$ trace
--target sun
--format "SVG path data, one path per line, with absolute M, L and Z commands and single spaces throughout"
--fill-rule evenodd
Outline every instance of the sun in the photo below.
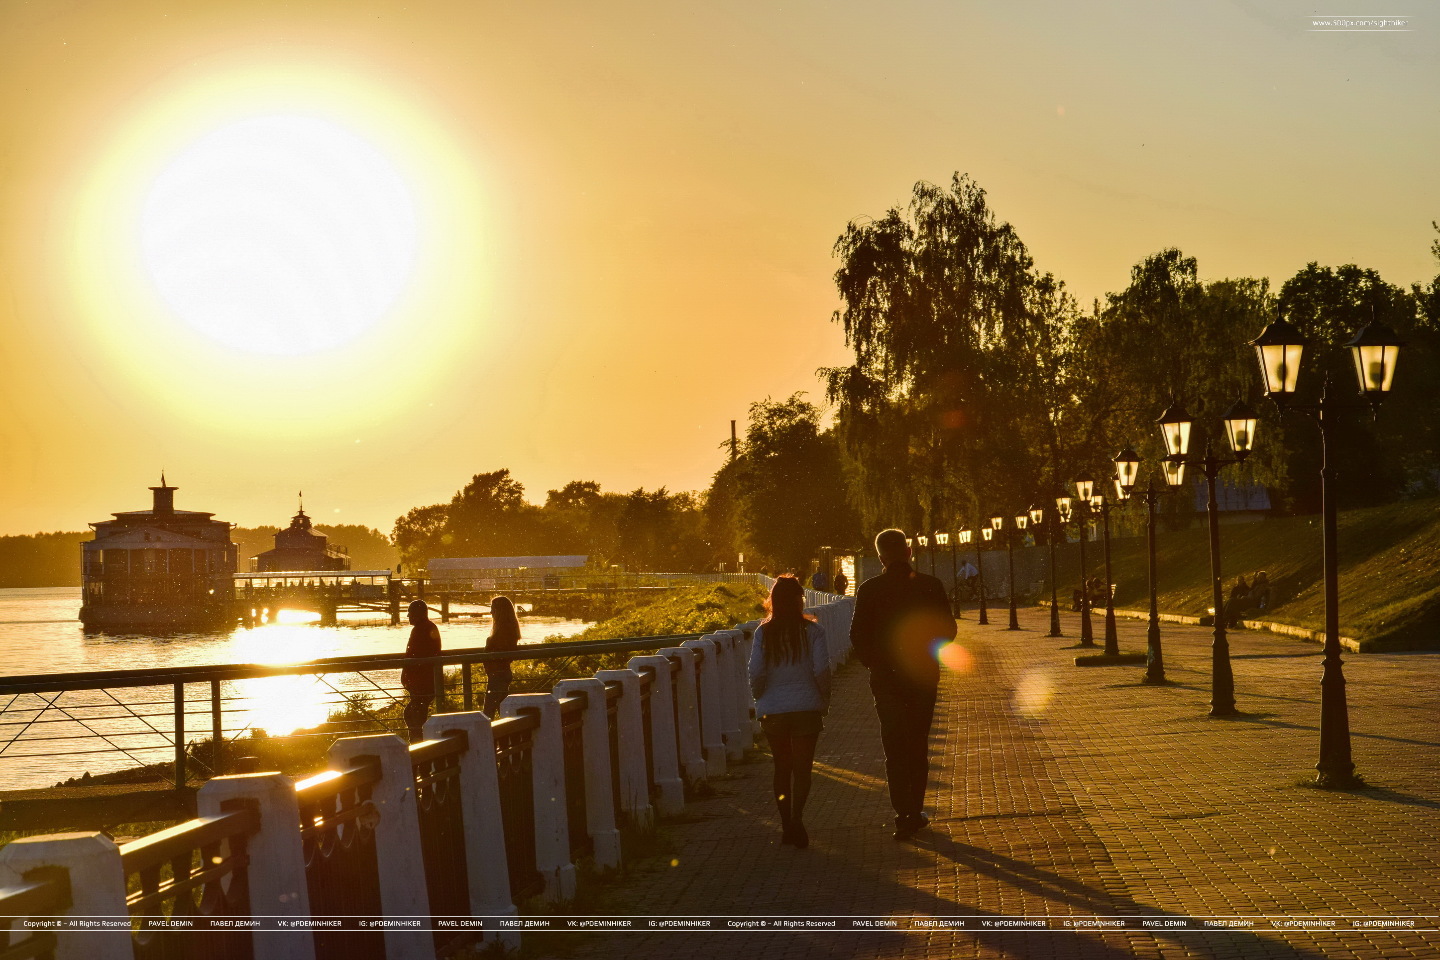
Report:
M 149 276 L 165 305 L 194 329 L 226 347 L 252 354 L 298 356 L 330 350 L 358 339 L 398 303 L 414 273 L 418 241 L 416 203 L 401 173 L 375 145 L 331 120 L 301 115 L 264 115 L 232 121 L 188 144 L 157 176 L 140 207 L 140 251 Z

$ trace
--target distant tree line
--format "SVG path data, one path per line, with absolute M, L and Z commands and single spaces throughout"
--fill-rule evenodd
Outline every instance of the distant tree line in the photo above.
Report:
M 624 494 L 604 492 L 595 481 L 573 481 L 548 492 L 542 506 L 526 502 L 523 485 L 504 468 L 476 475 L 446 503 L 414 508 L 396 521 L 391 538 L 408 573 L 420 570 L 430 558 L 444 557 L 556 555 L 588 555 L 593 563 L 649 570 L 689 570 L 709 568 L 712 551 L 707 534 L 702 494 L 639 489 Z

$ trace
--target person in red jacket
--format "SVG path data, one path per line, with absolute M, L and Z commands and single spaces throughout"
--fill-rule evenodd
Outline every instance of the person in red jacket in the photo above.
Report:
M 858 585 L 851 628 L 851 638 L 855 655 L 870 671 L 870 684 L 881 728 L 890 798 L 895 814 L 895 840 L 905 840 L 929 823 L 922 810 L 928 778 L 928 742 L 939 685 L 938 647 L 956 636 L 957 627 L 945 589 L 939 580 L 911 569 L 911 550 L 902 531 L 889 528 L 876 536 L 875 544 L 884 572 Z
M 408 695 L 408 701 L 404 710 L 404 718 L 412 744 L 423 740 L 423 725 L 428 717 L 436 694 L 434 680 L 435 670 L 432 664 L 411 664 L 401 668 L 401 682 Z M 425 601 L 417 599 L 409 605 L 407 616 L 412 628 L 405 652 L 407 658 L 427 658 L 441 654 L 441 640 L 438 628 L 429 618 L 429 609 Z

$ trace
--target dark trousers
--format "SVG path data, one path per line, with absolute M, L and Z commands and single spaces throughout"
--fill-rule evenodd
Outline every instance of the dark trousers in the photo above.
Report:
M 898 818 L 911 819 L 921 815 L 928 779 L 928 743 L 937 695 L 937 687 L 915 687 L 872 679 L 871 686 L 880 723 L 891 803 Z

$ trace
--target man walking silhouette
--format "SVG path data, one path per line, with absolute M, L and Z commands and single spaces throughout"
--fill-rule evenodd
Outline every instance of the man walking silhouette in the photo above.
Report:
M 929 823 L 923 812 L 924 793 L 928 782 L 928 741 L 939 684 L 938 646 L 956 636 L 957 626 L 941 581 L 911 569 L 911 550 L 902 531 L 888 528 L 877 535 L 874 543 L 884 572 L 858 585 L 850 636 L 856 656 L 870 670 L 870 684 L 881 728 L 890 798 L 896 815 L 894 839 L 906 840 Z

